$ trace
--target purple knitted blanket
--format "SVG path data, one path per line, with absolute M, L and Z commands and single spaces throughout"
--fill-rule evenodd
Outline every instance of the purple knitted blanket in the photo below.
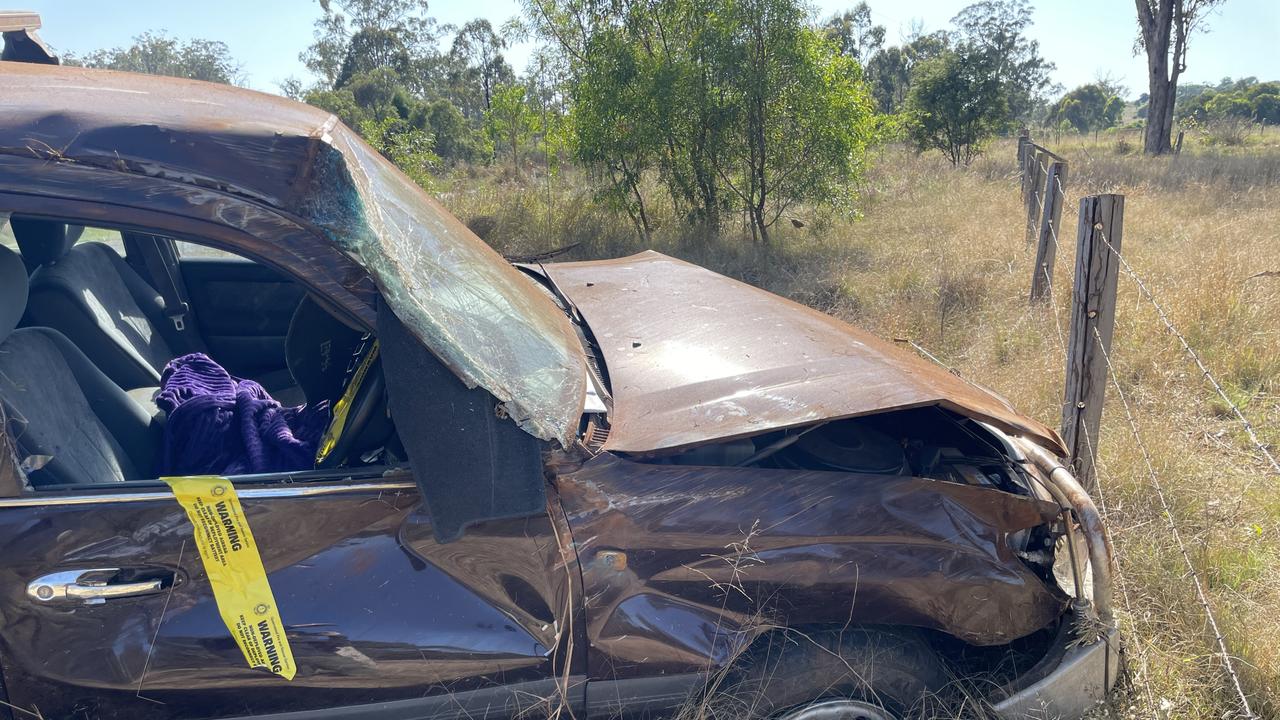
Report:
M 160 475 L 230 475 L 307 470 L 313 469 L 318 442 L 330 421 L 328 402 L 284 408 L 256 382 L 233 377 L 203 353 L 194 353 L 171 360 L 162 373 L 160 392 L 156 399 L 157 406 L 167 414 L 160 464 Z

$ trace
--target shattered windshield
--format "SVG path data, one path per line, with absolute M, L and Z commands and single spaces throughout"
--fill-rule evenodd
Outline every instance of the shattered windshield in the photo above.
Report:
M 468 386 L 481 386 L 498 398 L 515 421 L 534 436 L 568 445 L 576 431 L 585 398 L 586 369 L 580 346 L 566 316 L 536 286 L 374 150 L 339 124 L 317 157 L 303 213 L 369 270 L 394 313 Z

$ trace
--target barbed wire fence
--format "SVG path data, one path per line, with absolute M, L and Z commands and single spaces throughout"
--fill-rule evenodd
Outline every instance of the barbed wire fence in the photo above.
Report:
M 1111 524 L 1106 488 L 1115 482 L 1098 455 L 1098 434 L 1107 379 L 1120 402 L 1132 439 L 1142 456 L 1150 486 L 1195 591 L 1196 600 L 1213 635 L 1213 654 L 1238 705 L 1239 718 L 1256 718 L 1227 641 L 1176 518 L 1175 510 L 1156 470 L 1155 463 L 1111 358 L 1111 332 L 1114 322 L 1117 269 L 1136 285 L 1139 296 L 1153 307 L 1165 332 L 1175 336 L 1183 353 L 1241 425 L 1257 454 L 1278 475 L 1280 465 L 1254 426 L 1174 322 L 1145 279 L 1122 254 L 1119 233 L 1123 212 L 1123 196 L 1088 196 L 1080 198 L 1076 270 L 1071 301 L 1072 328 L 1070 341 L 1064 333 L 1053 288 L 1053 262 L 1059 247 L 1060 208 L 1066 203 L 1066 160 L 1036 144 L 1025 133 L 1019 138 L 1018 160 L 1028 215 L 1028 242 L 1034 227 L 1040 228 L 1030 298 L 1033 303 L 1044 302 L 1053 318 L 1056 346 L 1066 360 L 1063 412 L 1064 436 L 1073 435 L 1073 455 L 1086 454 L 1088 459 L 1070 458 L 1078 471 L 1083 464 L 1090 476 L 1080 478 L 1092 486 L 1104 518 Z M 1151 684 L 1146 645 L 1138 638 L 1131 638 L 1128 645 L 1141 647 L 1138 666 L 1129 676 L 1150 714 L 1158 711 Z M 1113 567 L 1127 616 L 1133 624 L 1137 622 L 1124 570 L 1125 561 L 1117 550 Z M 1093 368 L 1072 365 L 1089 363 L 1095 356 L 1102 361 Z M 1097 217 L 1100 204 L 1113 212 L 1104 218 Z M 1080 382 L 1089 376 L 1105 379 L 1102 384 Z M 1094 409 L 1093 418 L 1080 417 L 1084 409 Z M 1110 221 L 1115 222 L 1115 243 L 1109 235 Z M 1089 396 L 1073 401 L 1073 377 L 1078 397 Z M 1069 432 L 1072 420 L 1080 432 Z M 1102 268 L 1102 277 L 1089 273 Z
M 1106 387 L 1110 384 L 1122 407 L 1131 437 L 1143 459 L 1148 485 L 1158 503 L 1159 513 L 1176 545 L 1207 627 L 1213 635 L 1211 651 L 1223 673 L 1225 686 L 1237 704 L 1234 717 L 1249 720 L 1257 719 L 1237 666 L 1242 661 L 1233 655 L 1206 589 L 1208 585 L 1193 560 L 1176 513 L 1112 359 L 1111 334 L 1114 325 L 1119 272 L 1133 282 L 1140 297 L 1152 306 L 1164 331 L 1176 338 L 1183 354 L 1243 428 L 1259 460 L 1280 476 L 1280 463 L 1240 407 L 1171 318 L 1147 281 L 1121 252 L 1120 232 L 1123 216 L 1123 195 L 1110 194 L 1080 196 L 1073 291 L 1067 309 L 1072 318 L 1070 335 L 1064 332 L 1053 282 L 1055 256 L 1060 246 L 1061 210 L 1067 203 L 1066 183 L 1068 163 L 1066 159 L 1033 142 L 1025 129 L 1018 139 L 1018 171 L 1027 217 L 1027 243 L 1037 239 L 1030 303 L 1041 306 L 1053 317 L 1056 346 L 1064 360 L 1063 436 L 1068 438 L 1069 459 L 1080 480 L 1097 496 L 1100 512 L 1108 526 L 1114 526 L 1107 492 L 1119 484 L 1099 454 L 1101 413 Z M 1150 639 L 1130 636 L 1125 645 L 1138 648 L 1139 664 L 1128 677 L 1145 705 L 1145 716 L 1157 717 L 1165 710 L 1157 704 L 1148 659 Z M 1128 620 L 1136 627 L 1138 617 L 1124 570 L 1126 560 L 1117 548 L 1112 567 Z M 961 374 L 911 339 L 897 339 L 955 374 Z M 1018 322 L 1019 327 L 1031 313 L 1024 313 Z
M 1035 271 L 1044 291 L 1039 297 L 1033 290 L 1031 297 L 1032 302 L 1044 300 L 1044 308 L 1053 319 L 1054 338 L 1061 357 L 1066 358 L 1068 354 L 1067 340 L 1058 311 L 1058 303 L 1055 295 L 1052 273 L 1038 250 Z M 1158 706 L 1150 682 L 1150 672 L 1145 645 L 1137 645 L 1134 638 L 1124 638 L 1127 647 L 1139 646 L 1139 664 L 1130 671 L 1129 681 L 1140 694 L 1143 706 L 1139 708 L 1153 717 Z M 1106 488 L 1113 480 L 1099 456 L 1091 434 L 1087 425 L 1082 428 L 1086 445 L 1090 454 L 1096 458 L 1097 480 L 1093 490 L 1098 499 L 1099 512 L 1110 527 L 1112 516 L 1107 501 Z M 1136 623 L 1136 617 L 1121 556 L 1117 552 L 1113 559 L 1114 574 L 1125 612 L 1131 623 Z M 1055 251 L 1060 245 L 1057 233 L 1060 218 L 1054 217 L 1048 226 L 1049 239 Z M 1065 202 L 1066 193 L 1060 179 L 1055 176 L 1050 190 Z M 1040 208 L 1041 213 L 1045 212 L 1043 203 Z

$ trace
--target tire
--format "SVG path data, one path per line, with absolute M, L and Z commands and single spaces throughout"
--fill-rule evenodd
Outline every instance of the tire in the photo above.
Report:
M 786 629 L 763 638 L 735 665 L 718 693 L 715 705 L 729 710 L 715 713 L 715 717 L 731 717 L 743 720 L 901 720 L 920 716 L 929 699 L 947 684 L 948 678 L 941 660 L 918 633 L 909 630 L 852 628 L 841 631 L 803 632 Z

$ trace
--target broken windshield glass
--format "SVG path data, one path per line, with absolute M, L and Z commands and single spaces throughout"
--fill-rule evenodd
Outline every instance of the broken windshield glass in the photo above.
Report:
M 537 287 L 373 149 L 339 124 L 317 154 L 303 213 L 371 272 L 384 299 L 405 325 L 469 386 L 481 386 L 498 398 L 517 424 L 539 438 L 570 444 L 583 411 L 586 375 L 583 353 L 567 317 Z

